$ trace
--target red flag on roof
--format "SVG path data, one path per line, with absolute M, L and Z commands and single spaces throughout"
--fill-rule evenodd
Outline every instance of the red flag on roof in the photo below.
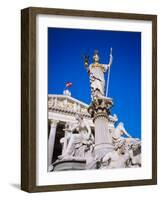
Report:
M 68 88 L 72 86 L 72 82 L 67 82 L 66 84 L 66 88 L 67 86 Z

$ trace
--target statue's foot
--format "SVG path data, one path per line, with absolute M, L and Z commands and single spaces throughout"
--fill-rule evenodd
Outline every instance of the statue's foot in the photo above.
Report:
M 62 155 L 58 156 L 58 159 L 61 160 L 65 157 L 65 155 Z
M 48 168 L 49 173 L 50 172 L 53 171 L 53 165 L 50 165 Z
M 73 156 L 72 156 L 65 154 L 67 155 L 62 155 L 58 156 L 58 159 L 61 160 L 69 160 L 73 159 Z

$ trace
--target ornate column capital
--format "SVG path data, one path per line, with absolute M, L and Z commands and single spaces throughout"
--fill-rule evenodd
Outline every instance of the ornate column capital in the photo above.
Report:
M 99 98 L 93 101 L 92 102 L 90 106 L 88 107 L 88 111 L 92 118 L 95 120 L 95 118 L 100 116 L 101 117 L 105 117 L 107 118 L 109 114 L 109 109 L 113 104 L 113 102 L 111 98 L 107 98 L 106 97 L 102 98 Z

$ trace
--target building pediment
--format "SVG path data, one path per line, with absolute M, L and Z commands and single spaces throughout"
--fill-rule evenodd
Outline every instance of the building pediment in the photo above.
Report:
M 64 95 L 49 94 L 48 97 L 48 108 L 49 112 L 56 112 L 70 114 L 74 115 L 76 114 L 80 114 L 84 116 L 85 117 L 90 118 L 90 116 L 87 110 L 89 105 L 76 99 L 70 96 Z

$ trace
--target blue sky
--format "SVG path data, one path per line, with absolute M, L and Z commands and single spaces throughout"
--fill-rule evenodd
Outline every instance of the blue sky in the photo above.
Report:
M 99 50 L 100 62 L 105 64 L 109 62 L 109 57 L 110 47 L 113 47 L 113 63 L 111 67 L 109 90 L 108 96 L 114 99 L 114 106 L 111 111 L 117 115 L 120 121 L 124 123 L 125 129 L 134 137 L 141 137 L 141 33 L 137 32 L 108 31 L 96 30 L 70 29 L 60 28 L 48 28 L 48 94 L 62 94 L 65 87 L 65 82 L 71 82 L 74 84 L 70 89 L 73 97 L 89 104 L 91 100 L 90 93 L 90 87 L 88 74 L 84 67 L 82 55 L 87 53 L 90 57 L 90 64 L 92 61 L 93 54 L 95 49 Z M 107 80 L 107 73 L 106 78 Z

